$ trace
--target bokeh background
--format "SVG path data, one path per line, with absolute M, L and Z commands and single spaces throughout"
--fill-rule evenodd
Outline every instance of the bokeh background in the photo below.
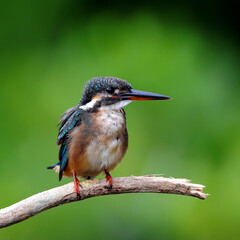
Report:
M 153 91 L 173 97 L 173 101 L 149 102 L 135 102 L 126 107 L 127 121 L 130 138 L 129 149 L 121 164 L 112 172 L 112 176 L 145 175 L 155 173 L 162 174 L 166 177 L 184 177 L 207 186 L 205 192 L 212 194 L 204 201 L 188 197 L 159 194 L 132 194 L 102 197 L 62 206 L 46 211 L 21 223 L 0 230 L 0 240 L 17 239 L 194 239 L 239 239 L 240 233 L 239 181 L 240 159 L 240 101 L 239 34 L 237 22 L 239 15 L 237 8 L 226 1 L 173 1 L 169 2 L 153 1 L 133 1 L 54 0 L 30 1 L 1 1 L 0 16 L 0 103 L 1 110 L 0 127 L 1 136 L 0 153 L 0 186 L 1 190 L 0 209 L 37 193 L 70 182 L 69 178 L 59 183 L 57 174 L 52 171 L 46 171 L 45 167 L 57 162 L 58 146 L 56 148 L 57 122 L 62 112 L 78 103 L 82 89 L 87 80 L 97 76 L 114 76 L 128 80 L 135 89 Z

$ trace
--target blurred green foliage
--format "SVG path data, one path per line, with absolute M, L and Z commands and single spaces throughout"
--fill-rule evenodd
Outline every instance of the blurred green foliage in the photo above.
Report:
M 94 76 L 115 76 L 128 80 L 135 89 L 152 91 L 171 96 L 175 100 L 158 102 L 135 102 L 126 107 L 127 121 L 130 139 L 128 152 L 122 162 L 112 173 L 113 177 L 122 176 L 161 173 L 165 176 L 183 177 L 208 186 L 204 191 L 211 194 L 206 201 L 180 196 L 149 194 L 131 194 L 90 199 L 79 203 L 75 203 L 49 210 L 19 224 L 0 230 L 0 240 L 17 239 L 107 239 L 238 239 L 240 234 L 239 226 L 240 218 L 239 202 L 240 194 L 239 189 L 240 147 L 239 47 L 236 40 L 237 36 L 216 24 L 210 29 L 202 18 L 195 19 L 193 13 L 170 5 L 159 12 L 148 4 L 141 3 L 140 8 L 132 4 L 130 9 L 121 6 L 120 10 L 112 10 L 110 4 L 100 8 L 96 1 L 59 1 L 21 1 L 2 3 L 0 18 L 2 24 L 0 32 L 0 75 L 1 93 L 0 98 L 1 114 L 0 129 L 1 133 L 0 162 L 1 195 L 0 209 L 34 194 L 72 181 L 66 178 L 59 184 L 57 175 L 52 171 L 46 171 L 45 167 L 57 161 L 58 148 L 55 144 L 57 132 L 56 124 L 62 112 L 78 103 L 84 83 Z

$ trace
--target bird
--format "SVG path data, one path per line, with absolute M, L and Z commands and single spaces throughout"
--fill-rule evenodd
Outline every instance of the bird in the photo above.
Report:
M 82 91 L 82 96 L 78 105 L 66 110 L 61 117 L 58 123 L 59 128 L 57 140 L 57 145 L 60 145 L 59 156 L 59 162 L 46 168 L 53 169 L 59 174 L 59 182 L 63 176 L 68 177 L 73 177 L 75 191 L 78 197 L 80 197 L 80 189 L 81 185 L 78 176 L 87 180 L 93 179 L 101 173 L 105 173 L 106 182 L 108 182 L 107 188 L 111 191 L 113 183 L 113 179 L 110 173 L 121 161 L 127 151 L 128 145 L 128 133 L 126 125 L 126 115 L 123 108 L 133 101 L 140 100 L 167 100 L 172 98 L 167 96 L 149 92 L 134 90 L 130 84 L 125 80 L 114 77 L 95 77 L 88 81 Z

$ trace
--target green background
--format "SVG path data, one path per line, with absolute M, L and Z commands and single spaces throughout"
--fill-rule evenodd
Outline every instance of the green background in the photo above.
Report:
M 170 101 L 135 102 L 126 107 L 129 136 L 129 149 L 121 164 L 112 173 L 113 177 L 134 175 L 161 174 L 166 177 L 183 177 L 207 186 L 204 191 L 211 194 L 205 201 L 189 197 L 159 194 L 130 194 L 101 197 L 62 206 L 46 211 L 21 223 L 0 230 L 0 240 L 17 239 L 206 239 L 239 239 L 240 231 L 239 185 L 240 153 L 240 99 L 239 36 L 236 23 L 236 8 L 229 9 L 224 1 L 208 3 L 208 1 L 162 3 L 158 1 L 145 2 L 141 1 L 71 1 L 67 0 L 43 1 L 2 1 L 0 12 L 0 106 L 1 112 L 0 125 L 1 139 L 0 186 L 1 190 L 0 209 L 39 192 L 70 182 L 69 178 L 59 183 L 57 174 L 52 171 L 46 171 L 45 167 L 57 161 L 58 148 L 56 144 L 57 129 L 56 124 L 61 114 L 67 109 L 77 104 L 81 96 L 82 89 L 87 80 L 97 76 L 113 76 L 128 80 L 135 89 L 150 91 L 167 95 L 175 98 Z

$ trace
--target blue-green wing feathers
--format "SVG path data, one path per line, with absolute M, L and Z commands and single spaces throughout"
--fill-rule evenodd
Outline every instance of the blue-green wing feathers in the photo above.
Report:
M 69 134 L 75 126 L 79 126 L 81 123 L 81 117 L 83 110 L 76 107 L 75 107 L 66 111 L 63 115 L 60 120 L 61 125 L 60 126 L 59 131 L 57 145 L 61 144 L 60 150 L 59 152 L 60 168 L 59 175 L 59 179 L 60 181 L 62 177 L 62 173 L 66 166 L 68 161 L 68 152 L 69 138 Z
M 59 177 L 59 181 L 61 180 L 62 176 L 62 174 L 67 164 L 68 160 L 68 147 L 70 142 L 69 138 L 69 134 L 72 130 L 75 127 L 80 125 L 81 123 L 81 117 L 83 110 L 78 108 L 77 106 L 69 109 L 62 115 L 59 121 L 58 125 L 60 125 L 59 130 L 57 142 L 57 145 L 61 145 L 59 152 L 59 158 L 60 162 L 56 164 L 52 166 L 48 167 L 48 169 L 52 169 L 55 165 L 60 165 Z

